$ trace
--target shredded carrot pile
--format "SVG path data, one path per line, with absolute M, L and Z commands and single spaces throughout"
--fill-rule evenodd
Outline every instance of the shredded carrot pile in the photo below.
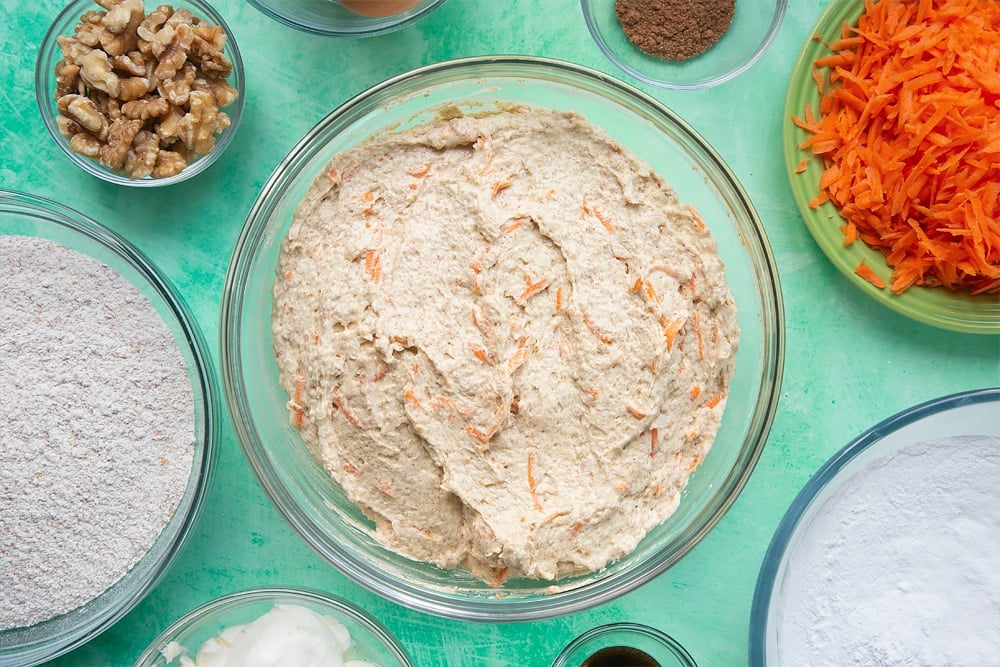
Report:
M 841 227 L 848 245 L 858 239 L 883 253 L 892 271 L 890 289 L 898 295 L 914 285 L 937 286 L 979 294 L 1000 292 L 1000 2 L 981 0 L 868 0 L 856 26 L 844 25 L 839 39 L 827 45 L 833 53 L 815 60 L 813 75 L 821 93 L 818 115 L 807 105 L 803 118 L 793 117 L 793 122 L 810 134 L 800 146 L 821 157 L 824 165 L 819 195 L 809 204 L 815 208 L 831 200 L 847 223 Z

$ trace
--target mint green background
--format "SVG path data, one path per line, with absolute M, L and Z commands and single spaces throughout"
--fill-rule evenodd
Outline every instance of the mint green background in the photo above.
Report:
M 766 227 L 780 270 L 787 317 L 787 354 L 781 400 L 767 447 L 745 491 L 714 531 L 676 566 L 638 590 L 592 610 L 552 620 L 514 624 L 475 624 L 436 619 L 386 602 L 347 580 L 314 554 L 274 511 L 253 477 L 227 420 L 218 452 L 218 472 L 195 533 L 161 584 L 121 622 L 88 644 L 50 665 L 129 665 L 162 628 L 193 607 L 221 594 L 258 585 L 298 585 L 323 589 L 359 604 L 384 622 L 409 651 L 417 665 L 546 666 L 570 639 L 596 625 L 621 619 L 653 625 L 676 637 L 703 667 L 745 665 L 751 599 L 762 558 L 775 527 L 797 491 L 830 455 L 869 426 L 913 404 L 948 393 L 1000 384 L 1000 338 L 947 332 L 905 318 L 871 299 L 831 266 L 803 226 L 785 175 L 781 142 L 782 110 L 793 62 L 826 1 L 792 1 L 776 40 L 756 65 L 733 81 L 705 91 L 666 91 L 639 85 L 685 118 L 721 153 L 750 194 Z M 191 181 L 163 189 L 141 190 L 110 186 L 75 169 L 46 134 L 34 102 L 33 73 L 37 44 L 61 5 L 53 0 L 0 0 L 0 186 L 60 201 L 122 233 L 151 258 L 177 286 L 199 320 L 208 341 L 217 342 L 221 291 L 232 246 L 260 186 L 294 143 L 330 110 L 374 83 L 414 67 L 455 57 L 501 53 L 526 53 L 569 60 L 626 78 L 609 64 L 590 39 L 577 0 L 450 0 L 420 23 L 387 36 L 351 41 L 308 35 L 277 24 L 240 0 L 216 0 L 215 5 L 236 33 L 247 67 L 247 105 L 236 141 L 214 166 Z

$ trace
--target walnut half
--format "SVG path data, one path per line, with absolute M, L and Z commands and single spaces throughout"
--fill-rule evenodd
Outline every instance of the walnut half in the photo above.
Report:
M 238 91 L 226 81 L 234 67 L 224 52 L 227 35 L 221 26 L 207 23 L 186 9 L 162 4 L 146 14 L 144 0 L 94 0 L 97 7 L 82 15 L 73 35 L 62 35 L 57 40 L 63 57 L 56 66 L 57 125 L 74 150 L 132 178 L 162 178 L 180 173 L 191 161 L 214 151 L 217 135 L 231 125 L 231 118 L 220 110 L 238 99 Z

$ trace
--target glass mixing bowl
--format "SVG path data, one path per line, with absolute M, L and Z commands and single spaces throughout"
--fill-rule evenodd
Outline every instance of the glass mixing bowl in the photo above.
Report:
M 412 663 L 403 648 L 386 628 L 366 612 L 343 600 L 317 591 L 285 588 L 262 588 L 236 592 L 213 600 L 191 611 L 165 629 L 150 645 L 136 661 L 135 667 L 166 667 L 179 664 L 176 659 L 181 655 L 196 656 L 199 647 L 206 641 L 215 637 L 226 628 L 251 622 L 270 611 L 277 605 L 294 605 L 304 607 L 320 615 L 331 617 L 349 631 L 352 643 L 347 655 L 348 659 L 362 660 L 384 667 L 412 667 Z
M 172 333 L 188 368 L 195 407 L 195 438 L 191 473 L 185 490 L 172 517 L 147 553 L 116 583 L 92 600 L 72 611 L 31 626 L 0 631 L 0 665 L 11 667 L 41 663 L 71 650 L 95 637 L 118 621 L 149 593 L 165 573 L 184 544 L 199 514 L 210 479 L 214 451 L 218 437 L 218 389 L 204 339 L 192 315 L 171 285 L 145 257 L 121 237 L 96 222 L 54 202 L 19 193 L 0 190 L 0 235 L 20 235 L 44 238 L 103 262 L 129 281 L 150 301 Z
M 60 132 L 57 120 L 59 114 L 55 94 L 57 88 L 56 65 L 64 57 L 57 40 L 61 35 L 73 35 L 82 15 L 91 10 L 104 11 L 94 0 L 74 0 L 67 4 L 55 19 L 43 38 L 37 57 L 35 73 L 35 88 L 36 100 L 45 126 L 52 139 L 74 164 L 93 176 L 115 184 L 136 187 L 160 187 L 186 180 L 203 171 L 213 164 L 232 142 L 241 120 L 246 92 L 244 66 L 234 35 L 220 14 L 205 0 L 177 0 L 169 4 L 176 10 L 184 8 L 203 21 L 222 27 L 227 35 L 223 53 L 233 65 L 232 74 L 225 80 L 239 92 L 236 100 L 222 109 L 230 118 L 230 125 L 216 135 L 214 148 L 208 154 L 191 160 L 185 168 L 175 175 L 162 177 L 129 178 L 125 173 L 111 169 L 96 159 L 81 154 L 70 148 L 70 141 Z M 155 9 L 156 4 L 146 2 L 147 15 Z
M 678 561 L 719 521 L 745 484 L 763 448 L 778 399 L 784 349 L 784 319 L 776 269 L 764 230 L 749 198 L 721 157 L 680 118 L 650 97 L 606 75 L 563 62 L 536 58 L 495 56 L 450 61 L 418 69 L 381 83 L 335 109 L 302 139 L 274 171 L 255 202 L 235 246 L 224 289 L 220 334 L 222 372 L 226 396 L 241 444 L 264 489 L 284 517 L 319 554 L 356 581 L 387 598 L 414 609 L 453 618 L 501 621 L 525 620 L 569 613 L 607 601 L 652 579 Z M 675 188 L 682 202 L 696 206 L 715 236 L 739 314 L 741 339 L 727 406 L 714 446 L 689 481 L 675 514 L 648 534 L 632 553 L 602 570 L 555 581 L 509 580 L 496 589 L 460 569 L 444 569 L 407 559 L 383 547 L 367 530 L 372 525 L 312 457 L 287 415 L 287 395 L 279 384 L 270 328 L 272 289 L 280 246 L 304 192 L 335 154 L 382 132 L 398 130 L 433 119 L 443 106 L 478 111 L 511 103 L 577 111 L 650 164 Z

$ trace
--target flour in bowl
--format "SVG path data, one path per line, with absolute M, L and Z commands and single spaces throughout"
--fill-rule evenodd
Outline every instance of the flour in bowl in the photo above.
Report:
M 148 299 L 120 274 L 94 259 L 47 240 L 28 236 L 0 236 L 0 630 L 33 625 L 80 607 L 111 587 L 149 550 L 184 494 L 192 468 L 194 433 L 193 396 L 186 365 L 170 331 Z
M 913 444 L 870 464 L 846 480 L 802 530 L 802 537 L 791 545 L 785 578 L 776 590 L 775 616 L 778 664 L 791 666 L 838 667 L 982 667 L 1000 663 L 1000 437 L 962 436 Z

